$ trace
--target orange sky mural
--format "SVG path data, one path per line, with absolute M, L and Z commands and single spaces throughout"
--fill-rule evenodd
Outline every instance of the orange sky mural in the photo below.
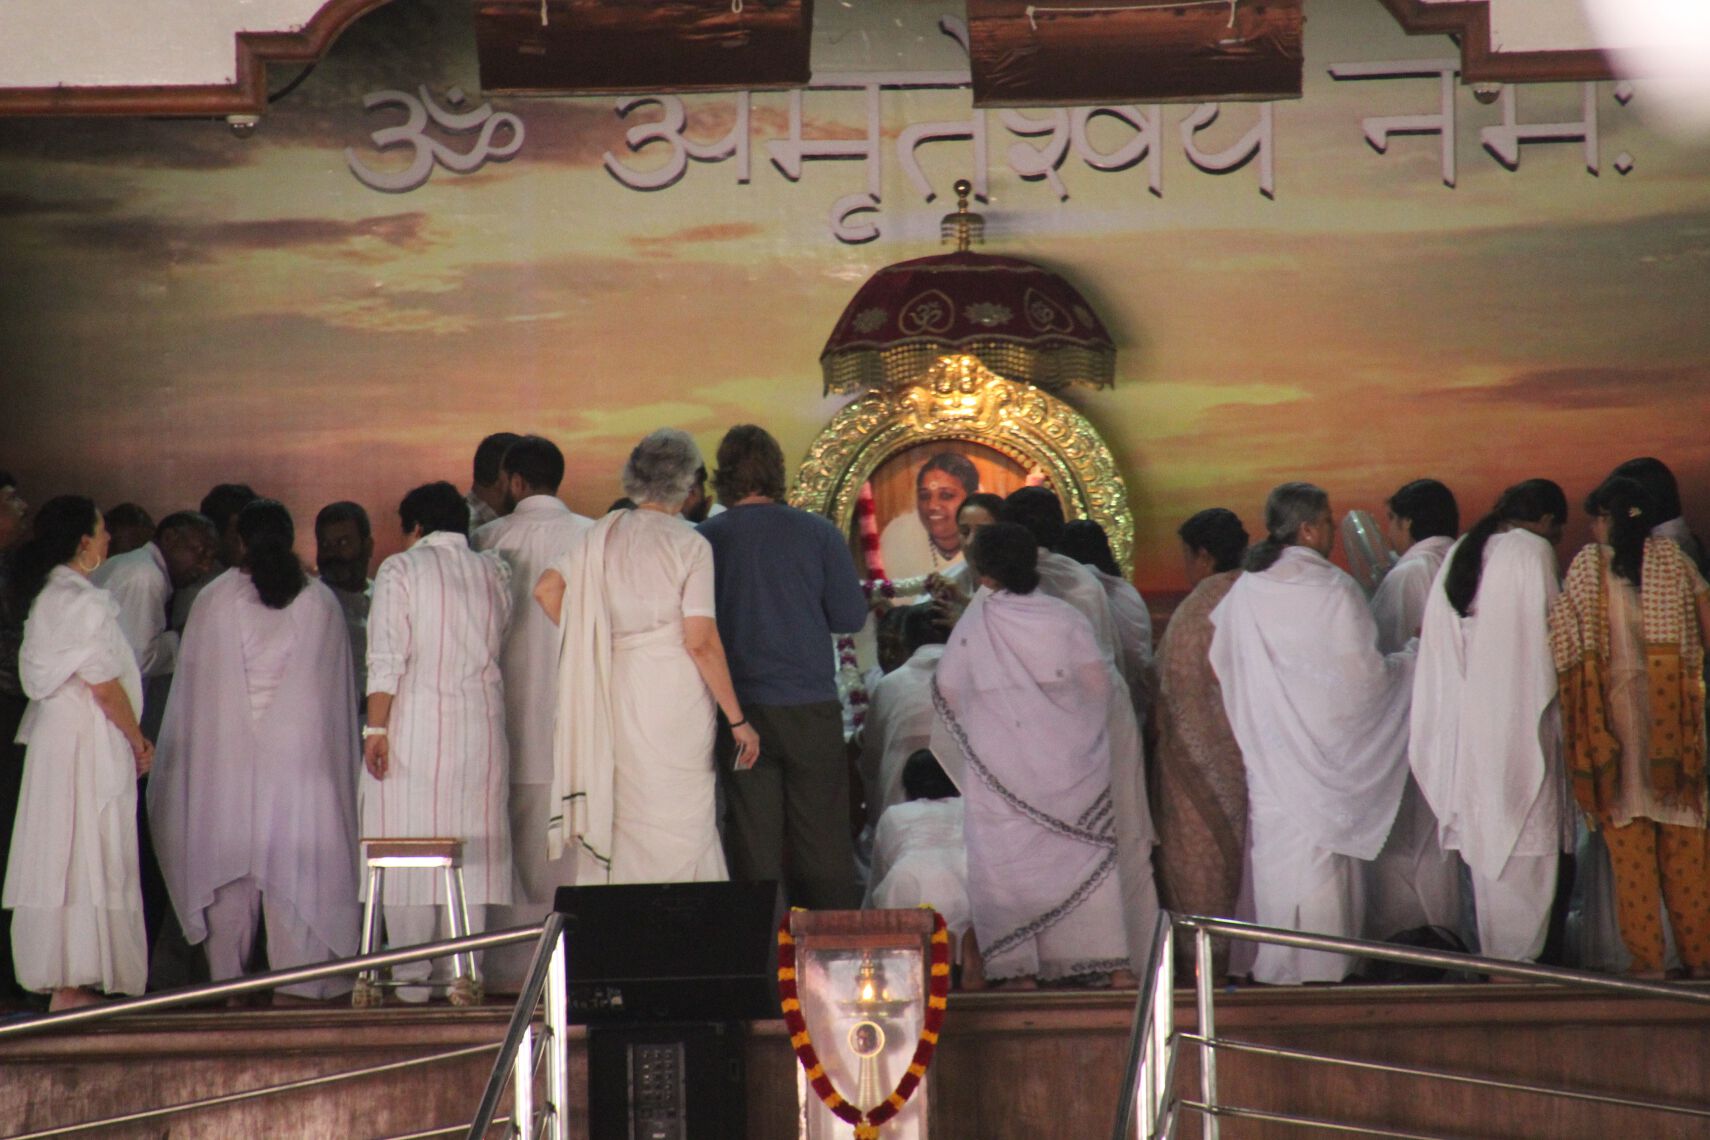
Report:
M 403 0 L 364 18 L 245 141 L 213 122 L 0 121 L 0 465 L 17 471 L 33 501 L 69 489 L 139 501 L 158 514 L 194 503 L 212 482 L 237 478 L 286 501 L 303 525 L 325 501 L 355 497 L 374 515 L 382 553 L 397 546 L 394 505 L 409 486 L 439 476 L 466 484 L 473 443 L 499 428 L 547 433 L 568 453 L 567 501 L 592 513 L 617 496 L 617 466 L 637 437 L 662 423 L 688 428 L 709 450 L 730 422 L 764 422 L 797 458 L 841 402 L 821 398 L 817 353 L 850 294 L 880 265 L 933 252 L 953 179 L 974 174 L 970 141 L 928 141 L 913 152 L 939 199 L 927 203 L 896 155 L 909 125 L 970 119 L 965 88 L 882 91 L 878 207 L 848 215 L 880 232 L 859 245 L 832 236 L 833 204 L 866 192 L 870 167 L 858 160 L 805 160 L 793 182 L 770 160 L 790 129 L 788 93 L 750 96 L 747 182 L 739 155 L 686 159 L 680 179 L 658 191 L 629 189 L 605 158 L 647 176 L 670 164 L 668 141 L 629 151 L 624 133 L 662 119 L 656 103 L 617 115 L 613 99 L 492 100 L 491 110 L 521 122 L 522 142 L 465 174 L 437 164 L 418 189 L 389 193 L 366 186 L 352 166 L 398 175 L 411 148 L 376 149 L 373 134 L 403 121 L 400 108 L 363 109 L 369 92 L 426 90 L 439 108 L 470 114 L 483 105 L 464 8 L 444 0 Z M 1362 137 L 1363 120 L 1441 112 L 1436 78 L 1332 79 L 1334 64 L 1452 59 L 1448 40 L 1405 36 L 1375 0 L 1322 0 L 1309 12 L 1305 98 L 1273 105 L 1268 198 L 1261 156 L 1223 174 L 1204 169 L 1259 122 L 1258 106 L 1229 104 L 1216 124 L 1183 133 L 1193 107 L 1163 106 L 1147 156 L 1123 169 L 1097 170 L 1082 155 L 1114 154 L 1136 139 L 1132 124 L 1093 116 L 1050 177 L 1021 177 L 1051 140 L 1043 112 L 987 116 L 988 250 L 1036 260 L 1071 277 L 1118 339 L 1118 386 L 1070 396 L 1118 454 L 1138 523 L 1136 577 L 1144 589 L 1180 587 L 1173 527 L 1202 506 L 1231 506 L 1256 530 L 1265 489 L 1291 477 L 1323 482 L 1339 507 L 1371 506 L 1408 478 L 1434 474 L 1456 489 L 1470 523 L 1510 481 L 1553 476 L 1577 499 L 1617 460 L 1655 453 L 1677 468 L 1699 530 L 1710 530 L 1710 147 L 1672 143 L 1643 125 L 1644 90 L 1593 89 L 1596 141 L 1525 142 L 1511 171 L 1480 145 L 1505 114 L 1454 89 L 1454 188 L 1445 187 L 1440 134 L 1396 135 L 1380 155 Z M 931 3 L 890 0 L 817 14 L 815 77 L 965 71 L 965 56 Z M 861 91 L 810 91 L 802 97 L 802 137 L 859 141 L 868 129 Z M 738 95 L 683 97 L 686 137 L 709 155 L 737 124 Z M 1514 114 L 1520 123 L 1587 123 L 1579 86 L 1524 88 Z M 479 130 L 429 131 L 453 156 L 478 148 Z

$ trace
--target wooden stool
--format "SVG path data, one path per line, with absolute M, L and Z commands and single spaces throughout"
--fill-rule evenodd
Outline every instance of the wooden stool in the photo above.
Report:
M 379 941 L 385 872 L 389 870 L 438 870 L 442 876 L 452 938 L 462 938 L 470 935 L 470 922 L 462 871 L 462 840 L 451 838 L 365 838 L 360 842 L 369 874 L 359 954 L 373 954 Z M 454 978 L 448 997 L 452 1005 L 465 1006 L 478 1004 L 483 997 L 481 980 L 473 951 L 452 954 Z M 380 1005 L 383 999 L 376 971 L 366 969 L 357 978 L 351 1003 L 358 1008 Z

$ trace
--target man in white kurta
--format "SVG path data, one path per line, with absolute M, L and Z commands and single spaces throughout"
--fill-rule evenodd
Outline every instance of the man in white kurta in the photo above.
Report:
M 1259 924 L 1357 938 L 1365 920 L 1361 861 L 1373 858 L 1383 846 L 1406 783 L 1406 739 L 1413 654 L 1380 655 L 1369 605 L 1357 584 L 1315 548 L 1291 544 L 1267 570 L 1242 574 L 1210 617 L 1215 627 L 1209 654 L 1248 773 L 1254 901 Z M 1260 947 L 1252 974 L 1257 982 L 1279 984 L 1341 980 L 1353 965 L 1348 957 L 1265 944 Z M 1321 529 L 1322 550 L 1327 551 L 1334 528 L 1326 518 Z
M 1554 550 L 1545 537 L 1517 528 L 1491 536 L 1484 547 L 1482 575 L 1469 615 L 1462 618 L 1445 594 L 1446 573 L 1439 573 L 1426 605 L 1414 691 L 1410 757 L 1415 778 L 1440 822 L 1442 847 L 1460 852 L 1471 873 L 1481 953 L 1495 957 L 1533 961 L 1544 948 L 1555 892 L 1560 851 L 1571 850 L 1573 832 L 1562 769 L 1556 674 L 1548 637 L 1547 608 L 1559 591 Z
M 557 688 L 559 631 L 532 600 L 532 590 L 542 574 L 566 555 L 576 538 L 590 529 L 592 521 L 571 511 L 556 495 L 563 464 L 559 457 L 556 477 L 543 473 L 537 486 L 502 464 L 501 479 L 511 482 L 515 506 L 508 514 L 477 529 L 472 542 L 477 550 L 494 552 L 510 568 L 511 616 L 499 662 L 504 682 L 506 736 L 510 752 L 508 807 L 513 863 L 512 900 L 497 909 L 488 918 L 498 928 L 541 922 L 551 908 L 556 888 L 576 882 L 574 850 L 559 860 L 547 859 L 547 828 L 553 767 L 552 744 Z M 533 947 L 504 947 L 487 955 L 488 982 L 502 990 L 521 984 Z M 534 467 L 520 455 L 516 466 Z
M 169 621 L 169 613 L 179 596 L 205 580 L 217 564 L 218 539 L 211 522 L 199 513 L 175 512 L 160 521 L 154 540 L 133 551 L 108 559 L 90 575 L 91 581 L 109 591 L 120 607 L 119 623 L 136 654 L 144 685 L 144 704 L 138 720 L 146 736 L 157 737 L 176 662 L 182 627 Z
M 1366 936 L 1380 940 L 1427 924 L 1460 931 L 1462 913 L 1459 863 L 1455 855 L 1445 852 L 1439 844 L 1437 819 L 1410 774 L 1389 838 L 1370 868 Z M 1454 539 L 1439 534 L 1416 541 L 1399 525 L 1390 529 L 1391 538 L 1403 553 L 1374 593 L 1371 604 L 1381 653 L 1401 652 L 1419 634 L 1428 595 Z
M 387 755 L 383 778 L 375 779 L 372 760 L 360 783 L 362 835 L 374 838 L 447 837 L 463 841 L 463 872 L 473 934 L 486 929 L 486 906 L 512 901 L 512 865 L 508 805 L 508 760 L 499 654 L 512 607 L 505 566 L 495 555 L 475 553 L 461 529 L 437 529 L 417 537 L 410 548 L 385 560 L 376 574 L 368 643 L 369 730 L 385 727 Z M 394 947 L 429 941 L 449 928 L 440 876 L 393 872 L 385 885 L 384 912 L 388 941 Z M 420 983 L 430 975 L 427 962 L 393 968 L 394 979 Z M 375 695 L 391 697 L 386 724 L 376 727 Z M 425 990 L 401 991 L 407 1001 L 426 998 Z
M 90 574 L 90 580 L 112 595 L 119 608 L 119 624 L 136 657 L 140 673 L 144 679 L 172 673 L 176 663 L 179 635 L 168 628 L 168 605 L 173 591 L 168 566 L 159 546 L 151 541 L 131 551 L 111 557 Z
M 191 614 L 161 731 L 157 761 L 147 789 L 151 832 L 177 917 L 189 942 L 206 944 L 210 974 L 216 982 L 246 972 L 258 922 L 265 915 L 268 964 L 276 969 L 352 956 L 358 945 L 355 778 L 359 757 L 350 652 L 341 609 L 327 586 L 312 578 L 282 610 L 265 606 L 247 573 L 232 568 L 200 592 Z M 348 978 L 283 988 L 299 996 L 324 998 L 349 989 Z

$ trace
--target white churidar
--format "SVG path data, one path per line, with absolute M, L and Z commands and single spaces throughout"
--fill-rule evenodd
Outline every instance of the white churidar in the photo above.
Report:
M 1292 545 L 1269 570 L 1242 575 L 1210 616 L 1215 629 L 1209 653 L 1234 735 L 1241 748 L 1248 774 L 1255 911 L 1259 923 L 1357 938 L 1364 920 L 1361 861 L 1375 857 L 1388 835 L 1406 780 L 1406 740 L 1413 655 L 1378 653 L 1376 627 L 1365 597 L 1353 580 L 1311 549 Z M 1254 969 L 1255 980 L 1276 984 L 1341 979 L 1350 965 L 1342 956 L 1261 946 Z
M 109 993 L 142 994 L 146 983 L 147 953 L 138 867 L 135 763 L 129 743 L 102 713 L 89 686 L 117 679 L 136 710 L 140 706 L 141 682 L 136 659 L 119 626 L 116 602 L 80 575 L 64 566 L 53 568 L 26 621 L 19 661 L 21 684 L 30 701 L 16 739 L 26 747 L 19 806 L 3 891 L 4 907 L 13 910 L 12 935 L 16 978 L 22 987 L 35 991 L 93 985 Z
M 512 875 L 503 687 L 498 659 L 511 605 L 505 566 L 495 555 L 475 553 L 461 533 L 439 531 L 424 536 L 409 549 L 384 560 L 376 576 L 369 625 L 368 691 L 395 694 L 389 721 L 390 770 L 382 781 L 364 772 L 360 785 L 362 835 L 370 837 L 442 837 L 462 839 L 466 898 L 471 906 L 510 901 Z M 388 877 L 385 902 L 394 905 L 444 905 L 439 875 L 413 874 Z

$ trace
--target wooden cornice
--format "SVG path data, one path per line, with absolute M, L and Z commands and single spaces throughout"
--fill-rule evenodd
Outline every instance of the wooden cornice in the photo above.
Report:
M 1602 81 L 1616 78 L 1605 53 L 1597 50 L 1502 52 L 1491 50 L 1490 0 L 1457 0 L 1445 3 L 1427 3 L 1420 0 L 1379 0 L 1409 35 L 1450 35 L 1458 41 L 1461 58 L 1461 79 L 1463 83 L 1528 83 Z
M 391 0 L 327 0 L 299 31 L 240 32 L 235 35 L 235 80 L 227 85 L 62 86 L 29 88 L 0 88 L 0 116 L 166 116 L 211 117 L 262 113 L 267 105 L 269 63 L 306 64 L 320 60 L 342 32 L 364 15 L 387 4 Z

